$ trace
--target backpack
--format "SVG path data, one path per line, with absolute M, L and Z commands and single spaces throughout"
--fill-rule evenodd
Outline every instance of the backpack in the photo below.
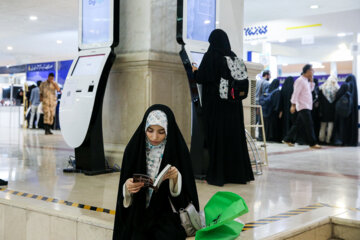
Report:
M 336 106 L 336 111 L 337 115 L 338 115 L 345 118 L 348 117 L 351 113 L 352 108 L 353 106 L 353 102 L 351 97 L 351 93 L 349 92 L 347 92 L 337 101 Z
M 249 82 L 248 78 L 247 69 L 245 65 L 243 60 L 235 56 L 233 60 L 230 56 L 225 56 L 224 60 L 226 61 L 226 68 L 222 71 L 220 83 L 219 88 L 219 94 L 220 98 L 232 102 L 238 102 L 246 98 L 248 94 Z

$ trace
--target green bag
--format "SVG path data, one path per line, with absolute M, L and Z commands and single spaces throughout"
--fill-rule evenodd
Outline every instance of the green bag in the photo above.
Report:
M 241 232 L 245 224 L 233 220 L 248 212 L 248 208 L 243 198 L 236 194 L 231 192 L 217 192 L 208 202 L 204 209 L 206 222 L 206 228 L 197 231 L 195 239 L 200 240 L 204 239 L 209 240 L 213 239 L 220 240 L 231 240 L 237 238 Z

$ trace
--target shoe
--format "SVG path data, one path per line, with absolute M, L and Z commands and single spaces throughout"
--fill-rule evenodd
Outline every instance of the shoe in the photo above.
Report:
M 51 125 L 48 125 L 48 132 L 50 135 L 54 135 L 53 134 L 50 129 L 51 129 Z
M 8 182 L 1 179 L 0 180 L 0 188 L 8 185 Z
M 290 147 L 294 147 L 296 145 L 290 142 L 287 142 L 283 140 L 282 143 L 285 144 L 286 144 Z
M 48 124 L 44 124 L 45 134 L 46 135 L 50 135 L 51 133 L 49 131 L 49 125 Z
M 321 149 L 322 147 L 320 145 L 316 144 L 312 146 L 309 147 L 312 149 Z

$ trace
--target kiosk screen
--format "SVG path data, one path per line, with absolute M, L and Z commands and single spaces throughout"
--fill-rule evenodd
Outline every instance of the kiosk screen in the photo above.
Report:
M 210 34 L 216 27 L 216 0 L 187 0 L 187 39 L 194 40 L 203 41 L 207 42 Z
M 106 43 L 110 41 L 110 28 L 111 24 L 110 23 L 111 19 L 110 0 L 82 0 L 82 43 L 85 44 L 102 43 Z
M 192 51 L 190 52 L 191 54 L 192 61 L 196 63 L 197 65 L 197 67 L 199 67 L 203 58 L 204 54 L 205 53 L 194 52 Z
M 98 72 L 100 68 L 103 61 L 104 56 L 106 55 L 102 54 L 101 55 L 83 56 L 79 57 L 74 70 L 72 74 L 72 76 L 95 75 L 98 73 Z

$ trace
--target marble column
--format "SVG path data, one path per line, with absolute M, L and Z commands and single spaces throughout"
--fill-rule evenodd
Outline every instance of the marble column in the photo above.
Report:
M 121 4 L 120 31 L 120 44 L 116 49 L 117 59 L 110 73 L 103 106 L 103 127 L 106 156 L 111 166 L 114 163 L 121 164 L 122 154 L 125 146 L 142 120 L 144 113 L 149 106 L 159 103 L 168 105 L 174 112 L 178 124 L 187 143 L 190 143 L 191 135 L 190 131 L 191 121 L 190 93 L 186 74 L 179 56 L 180 47 L 176 41 L 176 16 L 177 0 L 122 0 Z M 251 64 L 249 71 L 253 68 Z

